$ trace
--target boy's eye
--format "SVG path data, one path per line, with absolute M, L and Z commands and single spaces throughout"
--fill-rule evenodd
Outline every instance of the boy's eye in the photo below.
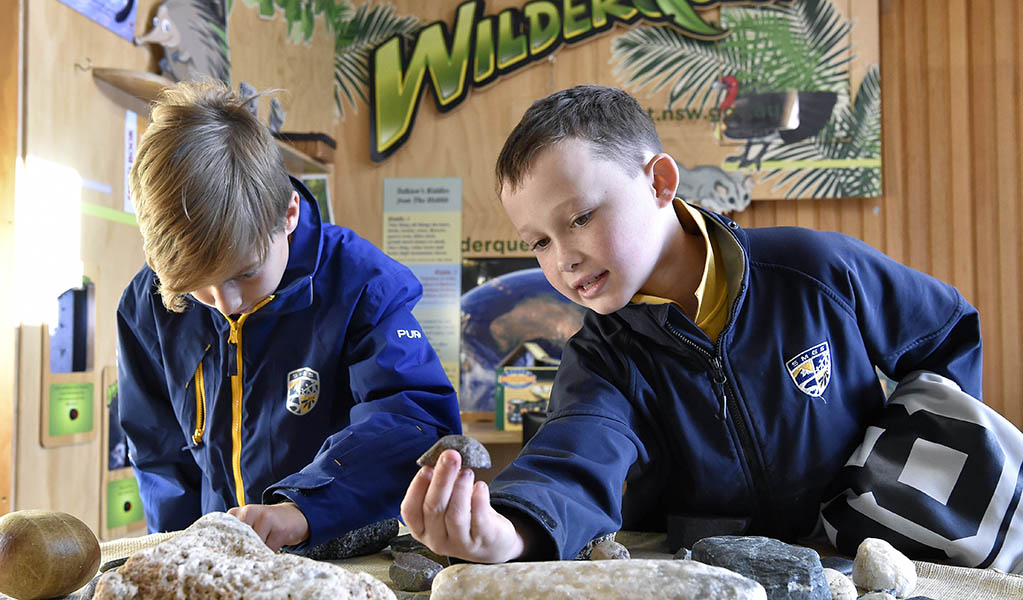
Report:
M 585 226 L 589 221 L 591 217 L 591 213 L 586 213 L 579 216 L 573 220 L 572 224 L 578 227 Z
M 254 277 L 258 274 L 258 270 L 254 270 L 242 274 L 237 278 L 242 279 L 250 279 Z
M 532 246 L 533 251 L 545 248 L 549 243 L 549 238 L 544 238 L 537 240 Z

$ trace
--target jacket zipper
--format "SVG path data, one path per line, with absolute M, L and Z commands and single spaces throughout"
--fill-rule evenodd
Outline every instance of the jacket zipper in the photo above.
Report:
M 196 370 L 194 379 L 195 383 L 196 413 L 195 429 L 192 438 L 195 446 L 202 444 L 206 423 L 206 404 L 205 389 L 202 360 L 200 360 Z M 204 355 L 210 349 L 209 343 L 204 350 Z
M 245 506 L 245 489 L 241 471 L 241 466 L 243 387 L 242 326 L 249 316 L 272 300 L 276 296 L 270 295 L 255 306 L 250 312 L 240 315 L 236 321 L 226 317 L 230 326 L 228 343 L 235 346 L 235 362 L 230 373 L 232 394 L 232 465 L 237 505 L 241 507 Z

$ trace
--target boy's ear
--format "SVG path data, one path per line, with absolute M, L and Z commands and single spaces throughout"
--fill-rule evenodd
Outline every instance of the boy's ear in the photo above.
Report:
M 653 190 L 659 206 L 670 205 L 675 197 L 679 181 L 679 170 L 677 164 L 671 156 L 663 152 L 656 155 L 647 163 L 652 180 Z
M 290 234 L 296 229 L 299 222 L 300 210 L 300 197 L 297 191 L 293 191 L 286 210 L 285 219 L 285 233 Z

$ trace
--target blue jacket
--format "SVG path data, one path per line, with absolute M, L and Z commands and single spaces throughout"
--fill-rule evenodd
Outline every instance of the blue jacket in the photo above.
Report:
M 423 290 L 412 273 L 346 228 L 321 223 L 315 200 L 301 183 L 292 180 L 302 199 L 299 228 L 293 233 L 285 275 L 271 301 L 233 324 L 215 309 L 193 300 L 183 314 L 166 311 L 155 288 L 155 272 L 144 266 L 122 295 L 117 313 L 120 416 L 151 532 L 183 529 L 203 514 L 247 503 L 269 503 L 287 498 L 297 503 L 310 524 L 310 539 L 299 547 L 315 545 L 362 525 L 398 515 L 399 504 L 416 470 L 415 459 L 440 437 L 461 430 L 456 396 L 435 353 L 411 313 Z
M 953 287 L 902 265 L 858 240 L 840 234 L 785 227 L 745 230 L 724 217 L 708 213 L 707 223 L 729 265 L 730 314 L 727 326 L 713 343 L 676 305 L 631 304 L 610 315 L 587 314 L 582 328 L 568 343 L 553 386 L 547 420 L 517 459 L 492 482 L 492 503 L 503 512 L 516 512 L 534 521 L 547 536 L 547 552 L 570 559 L 593 537 L 624 528 L 664 532 L 669 515 L 749 519 L 751 533 L 793 540 L 812 531 L 823 494 L 886 402 L 874 366 L 895 380 L 921 368 L 947 376 L 976 398 L 981 398 L 981 346 L 978 314 Z

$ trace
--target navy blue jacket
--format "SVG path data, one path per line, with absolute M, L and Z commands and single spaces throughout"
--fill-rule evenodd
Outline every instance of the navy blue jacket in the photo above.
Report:
M 610 315 L 587 314 L 582 328 L 568 343 L 553 386 L 547 420 L 519 457 L 492 482 L 492 503 L 503 512 L 516 512 L 533 520 L 549 537 L 547 550 L 564 559 L 572 558 L 592 537 L 623 528 L 664 532 L 668 515 L 750 519 L 750 533 L 794 540 L 812 531 L 823 494 L 886 402 L 874 366 L 895 380 L 917 369 L 947 375 L 974 397 L 981 398 L 981 349 L 979 315 L 953 287 L 903 265 L 849 236 L 788 227 L 745 230 L 724 217 L 708 213 L 707 224 L 729 264 L 731 304 L 728 325 L 714 342 L 674 304 L 631 304 Z
M 310 539 L 299 547 L 314 545 L 369 523 L 398 515 L 399 504 L 417 468 L 414 460 L 440 437 L 461 430 L 456 396 L 436 355 L 411 312 L 423 288 L 410 271 L 346 228 L 321 223 L 315 200 L 300 182 L 293 181 L 302 198 L 299 226 L 293 234 L 286 271 L 271 301 L 233 324 L 217 310 L 192 299 L 183 314 L 166 311 L 157 292 L 154 271 L 144 266 L 125 290 L 117 312 L 120 416 L 151 532 L 183 529 L 203 514 L 247 503 L 269 503 L 287 498 L 299 505 L 310 525 Z

